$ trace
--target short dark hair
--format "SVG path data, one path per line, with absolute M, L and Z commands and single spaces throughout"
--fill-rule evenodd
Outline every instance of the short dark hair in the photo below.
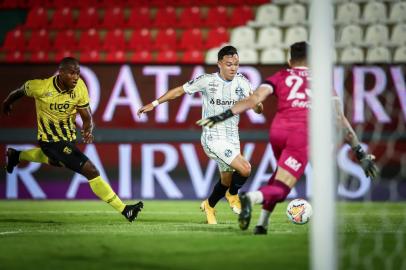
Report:
M 223 48 L 219 50 L 218 55 L 218 61 L 222 60 L 224 56 L 228 55 L 232 56 L 236 54 L 238 55 L 237 49 L 235 47 L 231 46 L 227 46 L 223 47 Z
M 71 57 L 66 57 L 61 60 L 59 65 L 59 69 L 64 69 L 68 67 L 69 66 L 77 66 L 79 65 L 79 61 L 75 58 Z
M 300 60 L 306 60 L 307 58 L 308 49 L 310 45 L 306 42 L 304 41 L 299 42 L 294 43 L 290 46 L 290 50 L 291 60 L 295 60 L 293 61 Z

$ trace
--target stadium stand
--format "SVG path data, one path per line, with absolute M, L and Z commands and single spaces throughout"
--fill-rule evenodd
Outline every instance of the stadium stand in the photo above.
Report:
M 389 49 L 385 47 L 381 46 L 379 47 L 374 47 L 367 50 L 366 62 L 369 63 L 388 63 L 391 61 L 391 57 Z
M 240 64 L 257 64 L 258 62 L 258 54 L 256 50 L 255 49 L 247 48 L 242 48 L 244 49 L 240 49 L 238 53 L 239 53 Z
M 276 25 L 276 26 L 280 24 L 280 10 L 279 6 L 272 4 L 264 4 L 266 5 L 261 5 L 258 9 L 256 14 L 255 19 L 248 22 L 248 25 L 252 27 L 261 27 L 265 26 Z
M 206 54 L 205 61 L 208 64 L 216 64 L 218 60 L 217 56 L 219 48 L 211 48 L 213 49 L 209 49 Z
M 155 40 L 151 46 L 150 44 L 150 49 L 151 47 L 157 50 L 169 49 L 178 48 L 179 46 L 176 32 L 174 28 L 168 28 L 166 29 L 160 29 L 156 36 Z M 148 48 L 148 45 L 143 47 Z M 135 42 L 137 42 L 136 39 Z
M 259 30 L 256 44 L 256 48 L 262 49 L 260 48 L 275 47 L 283 47 L 282 40 L 282 32 L 279 27 L 267 26 L 269 27 L 264 27 Z
M 343 27 L 336 43 L 336 48 L 352 46 L 359 46 L 362 44 L 363 40 L 363 31 L 360 25 L 352 24 L 350 24 Z
M 64 29 L 69 26 L 74 25 L 74 20 L 73 16 L 72 9 L 68 7 L 64 7 L 64 8 L 57 9 L 54 13 L 51 20 L 50 27 L 50 28 L 57 29 Z
M 359 47 L 352 46 L 350 47 L 344 48 L 341 52 L 340 63 L 345 64 L 360 63 L 364 62 L 364 54 L 363 50 Z
M 279 48 L 270 48 L 266 49 L 261 52 L 260 61 L 261 64 L 282 64 L 286 62 L 286 58 L 283 50 Z
M 406 46 L 403 46 L 396 48 L 393 59 L 394 64 L 395 63 L 405 63 L 406 61 Z
M 355 24 L 359 23 L 359 19 L 361 15 L 361 11 L 360 7 L 357 3 L 351 2 L 347 2 L 340 4 L 337 9 L 337 15 L 335 21 L 336 24 L 344 24 L 355 23 Z
M 275 63 L 286 62 L 287 46 L 296 41 L 309 39 L 307 18 L 309 13 L 309 0 L 254 0 L 250 1 L 234 0 L 224 0 L 220 6 L 216 0 L 176 0 L 172 1 L 156 0 L 125 1 L 119 0 L 91 0 L 87 1 L 73 0 L 2 0 L 0 4 L 0 9 L 16 9 L 27 10 L 25 22 L 9 30 L 3 38 L 0 53 L 0 61 L 7 62 L 31 61 L 36 62 L 52 62 L 69 53 L 80 56 L 82 61 L 115 63 L 128 61 L 134 63 L 145 63 L 149 61 L 153 63 L 179 63 L 208 63 L 213 64 L 217 62 L 215 52 L 221 45 L 230 44 L 241 50 L 246 49 L 255 50 L 246 55 L 256 55 L 257 63 Z M 334 0 L 337 63 L 376 61 L 380 59 L 385 62 L 388 55 L 391 60 L 402 53 L 401 47 L 406 46 L 406 0 L 370 0 Z M 397 61 L 403 58 L 398 56 Z
M 232 31 L 230 39 L 230 43 L 238 48 L 250 48 L 254 47 L 255 41 L 255 35 L 256 37 L 255 31 L 251 28 L 247 26 L 239 26 L 241 27 L 234 28 Z

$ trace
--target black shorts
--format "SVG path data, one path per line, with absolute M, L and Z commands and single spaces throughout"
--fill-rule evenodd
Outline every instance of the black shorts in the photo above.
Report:
M 85 163 L 90 159 L 85 155 L 77 148 L 73 142 L 62 141 L 58 142 L 44 142 L 40 141 L 39 145 L 44 153 L 49 158 L 49 162 L 51 165 L 62 166 L 66 167 L 78 173 L 81 173 L 82 168 Z

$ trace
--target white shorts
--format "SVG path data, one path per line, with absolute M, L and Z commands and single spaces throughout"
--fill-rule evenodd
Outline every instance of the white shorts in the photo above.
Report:
M 216 161 L 220 172 L 230 172 L 235 171 L 230 165 L 233 160 L 240 154 L 240 143 L 238 142 L 233 143 L 225 140 L 206 140 L 202 135 L 201 143 L 206 154 L 209 158 Z

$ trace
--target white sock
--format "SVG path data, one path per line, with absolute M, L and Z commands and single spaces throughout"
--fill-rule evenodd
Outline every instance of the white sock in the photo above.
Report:
M 263 201 L 263 196 L 262 192 L 258 191 L 254 191 L 252 192 L 248 192 L 247 195 L 250 199 L 252 204 L 261 204 Z
M 261 209 L 260 217 L 259 218 L 257 224 L 257 226 L 262 226 L 266 228 L 267 228 L 269 223 L 269 219 L 271 212 L 267 210 L 263 209 Z

